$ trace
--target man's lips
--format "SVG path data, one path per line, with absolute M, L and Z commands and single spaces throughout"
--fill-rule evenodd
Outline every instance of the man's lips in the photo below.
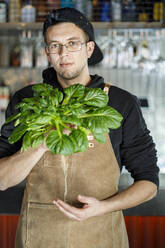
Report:
M 69 62 L 64 62 L 59 64 L 61 65 L 59 66 L 64 67 L 69 67 L 73 65 L 73 63 Z

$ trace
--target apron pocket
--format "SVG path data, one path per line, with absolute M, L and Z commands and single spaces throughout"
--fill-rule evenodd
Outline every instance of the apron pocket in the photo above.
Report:
M 52 248 L 82 248 L 86 247 L 95 248 L 128 248 L 128 240 L 123 216 L 121 211 L 117 211 L 112 213 L 108 213 L 102 216 L 94 217 L 90 218 L 87 220 L 79 222 L 72 220 L 67 217 L 57 209 L 57 207 L 52 204 L 48 204 L 32 203 L 33 202 L 27 204 L 26 221 L 26 228 L 25 226 L 20 229 L 21 232 L 17 233 L 21 241 L 22 240 L 21 235 L 23 230 L 25 240 L 17 243 L 16 247 L 29 248 L 43 248 L 47 247 Z
M 47 204 L 32 203 L 28 203 L 27 216 L 27 248 L 47 248 L 45 247 L 54 248 L 64 248 L 68 246 L 66 244 L 67 240 L 67 235 L 68 229 L 67 225 L 68 219 L 59 211 L 55 205 Z

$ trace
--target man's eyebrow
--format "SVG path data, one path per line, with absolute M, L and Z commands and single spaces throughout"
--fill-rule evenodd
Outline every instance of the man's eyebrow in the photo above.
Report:
M 72 37 L 68 39 L 66 40 L 79 40 L 81 38 L 77 37 Z
M 67 39 L 67 41 L 74 40 L 80 40 L 80 38 L 78 37 L 71 37 Z M 59 44 L 59 41 L 57 40 L 51 40 L 50 43 L 54 42 L 58 42 Z

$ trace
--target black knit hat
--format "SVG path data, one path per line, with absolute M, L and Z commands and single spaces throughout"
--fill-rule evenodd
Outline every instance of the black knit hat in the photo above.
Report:
M 99 63 L 103 59 L 103 55 L 100 49 L 96 43 L 95 41 L 94 30 L 92 25 L 86 17 L 80 12 L 76 9 L 72 8 L 59 8 L 61 9 L 52 10 L 46 18 L 46 19 L 43 26 L 43 35 L 45 35 L 47 28 L 53 25 L 55 25 L 62 22 L 69 22 L 73 23 L 79 27 L 86 33 L 87 33 L 89 37 L 89 41 L 94 41 L 95 43 L 95 47 L 92 56 L 88 59 L 88 63 L 89 65 L 93 65 Z

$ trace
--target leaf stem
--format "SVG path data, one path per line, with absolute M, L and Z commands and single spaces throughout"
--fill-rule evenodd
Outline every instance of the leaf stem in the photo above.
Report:
M 74 129 L 72 128 L 71 128 L 65 124 L 63 123 L 61 123 L 62 126 L 67 129 L 71 131 Z
M 81 118 L 85 118 L 97 116 L 104 116 L 106 114 L 97 113 L 99 114 L 91 114 L 79 115 L 76 117 Z
M 65 96 L 64 100 L 63 98 L 62 106 L 67 104 L 69 102 L 70 98 L 69 96 Z
M 61 140 L 62 137 L 62 134 L 60 130 L 59 121 L 55 121 L 56 129 Z

